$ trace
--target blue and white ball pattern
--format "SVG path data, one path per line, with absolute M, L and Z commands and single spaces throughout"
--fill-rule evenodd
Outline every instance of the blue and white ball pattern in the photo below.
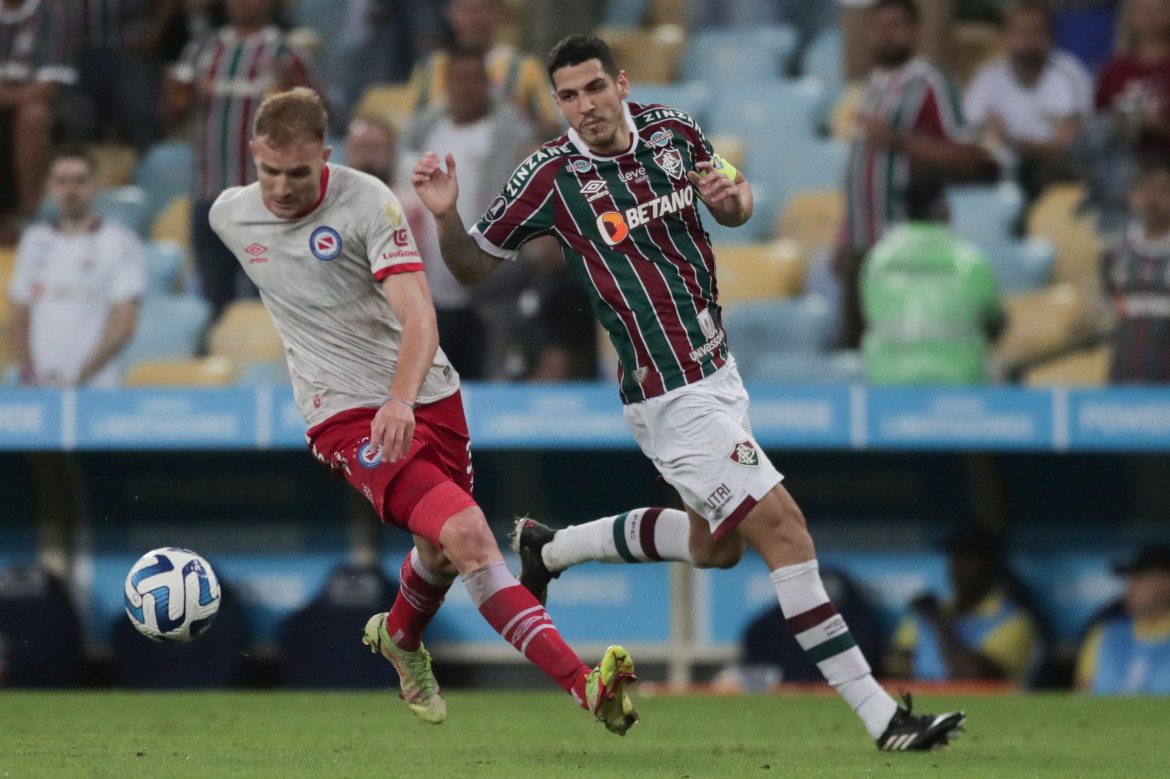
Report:
M 218 612 L 221 600 L 220 585 L 210 563 L 193 551 L 173 547 L 166 547 L 149 551 L 134 564 L 125 581 L 124 600 L 126 613 L 136 629 L 152 640 L 171 643 L 183 643 L 195 639 L 209 628 Z

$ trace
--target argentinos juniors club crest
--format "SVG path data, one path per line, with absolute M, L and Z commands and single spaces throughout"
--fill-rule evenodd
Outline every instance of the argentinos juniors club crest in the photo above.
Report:
M 759 454 L 751 440 L 747 440 L 735 444 L 729 458 L 732 462 L 747 467 L 758 467 L 759 463 Z
M 662 149 L 654 154 L 654 159 L 657 164 L 661 168 L 670 176 L 677 179 L 683 177 L 683 163 L 681 155 L 677 150 L 672 147 L 668 147 Z

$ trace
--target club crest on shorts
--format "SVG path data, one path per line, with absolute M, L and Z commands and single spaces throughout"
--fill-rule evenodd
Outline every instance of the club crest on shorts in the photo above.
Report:
M 683 175 L 683 161 L 680 153 L 672 147 L 664 148 L 654 154 L 654 159 L 658 166 L 664 170 L 671 178 L 681 179 Z
M 316 229 L 310 237 L 310 247 L 313 254 L 320 261 L 330 261 L 334 259 L 342 252 L 342 238 L 336 230 L 327 226 L 323 226 Z
M 371 469 L 375 468 L 383 462 L 381 447 L 374 449 L 371 441 L 367 441 L 358 448 L 358 458 L 361 465 L 367 469 Z
M 736 464 L 747 467 L 758 467 L 760 462 L 759 453 L 750 439 L 734 444 L 729 459 Z

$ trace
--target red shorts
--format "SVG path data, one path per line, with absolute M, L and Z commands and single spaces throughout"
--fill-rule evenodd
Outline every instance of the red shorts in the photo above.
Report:
M 428 538 L 437 537 L 437 528 L 408 527 L 408 516 L 395 516 L 395 513 L 410 514 L 407 509 L 394 507 L 413 506 L 412 494 L 424 495 L 439 480 L 450 481 L 467 494 L 470 506 L 474 474 L 471 460 L 470 443 L 460 392 L 432 404 L 416 406 L 415 412 L 416 426 L 408 456 L 394 463 L 383 461 L 380 452 L 370 452 L 371 424 L 378 408 L 356 408 L 341 412 L 310 429 L 306 435 L 312 454 L 336 472 L 344 475 L 347 481 L 367 497 L 384 523 L 391 524 Z

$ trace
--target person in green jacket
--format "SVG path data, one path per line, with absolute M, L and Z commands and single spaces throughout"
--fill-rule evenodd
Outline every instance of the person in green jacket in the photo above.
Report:
M 908 221 L 887 232 L 864 260 L 860 292 L 866 325 L 862 344 L 867 381 L 876 384 L 975 384 L 986 380 L 989 345 L 1003 329 L 1005 318 L 993 276 L 984 255 L 973 245 L 954 236 L 948 226 L 949 216 L 941 178 L 933 175 L 920 175 L 911 180 L 905 194 Z

